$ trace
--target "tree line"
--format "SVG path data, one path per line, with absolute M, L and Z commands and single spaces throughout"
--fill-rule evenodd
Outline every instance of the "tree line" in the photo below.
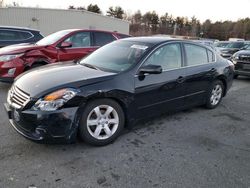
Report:
M 113 17 L 130 21 L 130 34 L 134 36 L 149 35 L 163 34 L 170 35 L 178 35 L 196 37 L 208 38 L 222 40 L 227 40 L 230 38 L 243 38 L 250 41 L 250 18 L 239 19 L 238 21 L 221 21 L 213 22 L 209 19 L 202 23 L 194 16 L 190 18 L 170 15 L 167 13 L 164 15 L 158 15 L 155 11 L 147 12 L 143 15 L 139 10 L 132 14 L 126 13 L 121 7 L 117 6 L 118 7 L 111 7 L 107 10 L 105 15 Z M 79 7 L 69 6 L 69 9 L 85 10 L 101 14 L 104 14 L 98 6 L 97 4 L 91 4 L 86 7 Z

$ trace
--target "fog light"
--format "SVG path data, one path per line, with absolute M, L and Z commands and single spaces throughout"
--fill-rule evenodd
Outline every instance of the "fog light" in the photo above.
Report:
M 8 70 L 8 75 L 13 76 L 15 74 L 16 68 L 13 68 Z

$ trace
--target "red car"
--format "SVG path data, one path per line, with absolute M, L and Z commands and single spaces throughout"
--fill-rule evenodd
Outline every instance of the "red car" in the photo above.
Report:
M 63 30 L 52 34 L 42 39 L 34 44 L 25 44 L 13 45 L 5 47 L 0 49 L 0 81 L 8 82 L 12 82 L 17 76 L 27 70 L 40 66 L 52 63 L 59 62 L 65 62 L 80 59 L 94 51 L 99 47 L 118 39 L 123 38 L 129 37 L 129 35 L 122 34 L 115 32 L 110 32 L 94 30 L 88 30 L 73 29 L 69 30 Z

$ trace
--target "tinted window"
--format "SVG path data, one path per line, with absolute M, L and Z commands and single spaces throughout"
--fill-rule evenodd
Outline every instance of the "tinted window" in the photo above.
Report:
M 33 35 L 31 33 L 23 31 L 6 30 L 0 30 L 0 40 L 3 41 L 15 41 L 28 39 L 32 37 Z
M 99 32 L 95 32 L 94 35 L 95 44 L 93 45 L 98 46 L 102 46 L 115 40 L 114 36 L 112 34 L 108 33 Z
M 65 40 L 66 42 L 70 42 L 72 43 L 72 47 L 74 48 L 81 47 L 87 47 L 91 46 L 91 44 L 90 33 L 88 32 L 81 32 L 74 34 Z
M 246 44 L 243 42 L 231 42 L 233 43 L 229 43 L 226 47 L 227 48 L 241 48 Z
M 196 45 L 190 44 L 184 44 L 185 51 L 186 53 L 187 61 L 187 65 L 189 66 L 203 64 L 203 63 L 207 63 L 208 61 L 207 51 L 206 48 L 201 47 Z
M 168 44 L 158 49 L 146 60 L 145 65 L 151 64 L 155 65 L 159 65 L 162 66 L 163 70 L 168 70 L 172 69 L 179 68 L 182 66 L 181 49 L 179 44 Z

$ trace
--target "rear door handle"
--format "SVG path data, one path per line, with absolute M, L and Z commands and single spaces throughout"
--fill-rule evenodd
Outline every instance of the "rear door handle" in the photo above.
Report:
M 181 77 L 178 77 L 176 81 L 178 82 L 176 83 L 182 83 L 186 80 L 185 79 L 183 76 L 179 76 Z

